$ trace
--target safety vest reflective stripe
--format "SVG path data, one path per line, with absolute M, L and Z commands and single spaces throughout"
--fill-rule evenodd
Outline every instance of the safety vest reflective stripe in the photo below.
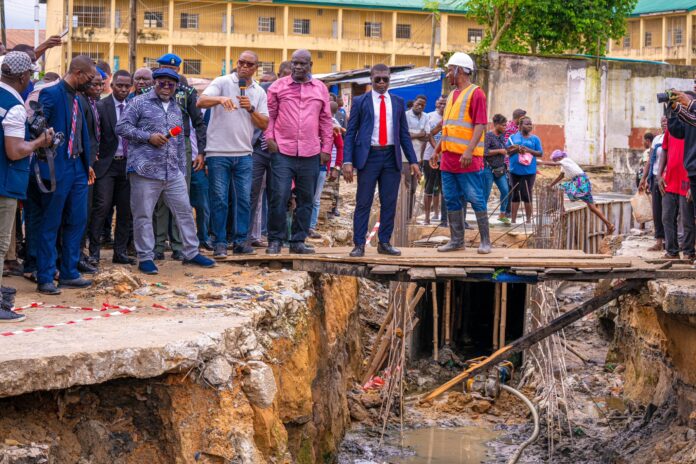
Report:
M 459 144 L 464 144 L 468 146 L 471 142 L 471 140 L 469 139 L 465 139 L 452 136 L 442 136 L 441 139 L 443 141 L 447 141 Z M 485 147 L 483 142 L 479 142 L 476 146 L 481 148 Z
M 447 125 L 462 127 L 473 129 L 474 127 L 475 126 L 471 123 L 459 120 L 455 120 L 451 119 L 450 120 L 446 120 L 443 124 L 444 125 L 442 126 Z

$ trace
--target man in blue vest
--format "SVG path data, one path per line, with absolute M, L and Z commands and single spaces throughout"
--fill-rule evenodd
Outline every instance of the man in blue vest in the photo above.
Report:
M 49 125 L 65 135 L 65 142 L 57 148 L 55 156 L 55 172 L 51 173 L 47 163 L 34 157 L 31 163 L 38 163 L 42 179 L 46 182 L 54 176 L 56 180 L 55 192 L 41 194 L 41 212 L 37 256 L 38 269 L 37 274 L 38 292 L 53 295 L 62 293 L 54 284 L 56 267 L 58 230 L 61 231 L 61 252 L 59 286 L 63 288 L 85 288 L 92 284 L 91 280 L 83 279 L 76 268 L 80 257 L 81 240 L 87 224 L 87 200 L 90 142 L 86 114 L 78 94 L 88 89 L 97 72 L 94 62 L 86 55 L 79 55 L 71 61 L 68 72 L 59 84 L 42 90 L 39 96 L 39 102 L 42 106 Z
M 21 52 L 9 52 L 4 58 L 1 70 L 0 87 L 0 132 L 3 140 L 0 158 L 0 285 L 2 281 L 2 267 L 10 242 L 17 204 L 17 199 L 25 199 L 29 177 L 29 155 L 39 148 L 49 146 L 53 138 L 53 130 L 49 129 L 41 136 L 31 141 L 26 141 L 27 137 L 26 122 L 27 116 L 21 94 L 28 86 L 33 70 L 32 61 L 28 54 Z M 12 311 L 15 290 L 7 287 L 0 287 L 2 291 L 2 303 L 0 309 L 0 322 L 18 322 L 26 317 Z

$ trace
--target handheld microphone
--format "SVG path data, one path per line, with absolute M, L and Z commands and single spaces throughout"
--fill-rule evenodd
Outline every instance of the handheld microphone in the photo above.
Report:
M 239 78 L 239 82 L 238 80 L 240 90 L 240 94 L 241 96 L 245 96 L 245 92 L 247 88 L 247 82 L 245 78 Z
M 165 138 L 169 139 L 175 137 L 181 134 L 182 130 L 181 126 L 176 126 L 169 130 L 169 131 Z

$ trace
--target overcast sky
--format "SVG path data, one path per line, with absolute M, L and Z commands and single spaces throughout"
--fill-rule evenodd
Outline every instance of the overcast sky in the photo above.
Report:
M 6 18 L 6 25 L 8 29 L 34 29 L 34 0 L 5 0 Z M 46 5 L 42 4 L 40 7 L 40 28 L 45 28 Z

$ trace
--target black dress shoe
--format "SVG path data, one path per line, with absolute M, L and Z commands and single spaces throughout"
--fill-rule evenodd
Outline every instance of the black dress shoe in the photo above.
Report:
M 180 251 L 173 251 L 171 256 L 172 258 L 173 259 L 179 261 L 183 261 L 184 258 L 182 252 Z
M 362 245 L 356 245 L 350 253 L 349 256 L 352 257 L 363 257 L 365 253 L 365 246 L 364 244 Z
M 316 253 L 314 249 L 307 246 L 306 246 L 304 242 L 291 242 L 289 247 L 290 253 L 297 254 L 311 254 Z
M 135 259 L 128 256 L 127 254 L 123 253 L 114 253 L 112 260 L 113 264 L 123 264 L 132 265 L 136 264 L 136 260 Z
M 282 247 L 282 243 L 277 241 L 271 241 L 268 246 L 266 250 L 266 254 L 272 255 L 276 255 L 281 253 Z
M 97 268 L 89 263 L 86 258 L 84 259 L 80 259 L 77 264 L 77 270 L 82 273 L 91 274 L 96 274 L 97 272 Z
M 214 248 L 212 244 L 208 241 L 200 241 L 200 248 L 202 248 L 208 251 L 214 251 Z
M 401 251 L 387 243 L 380 243 L 378 244 L 378 248 L 377 250 L 379 254 L 382 254 L 394 256 L 399 256 L 401 255 Z
M 163 252 L 155 252 L 154 255 L 154 260 L 159 261 L 161 261 L 165 259 L 165 256 Z

